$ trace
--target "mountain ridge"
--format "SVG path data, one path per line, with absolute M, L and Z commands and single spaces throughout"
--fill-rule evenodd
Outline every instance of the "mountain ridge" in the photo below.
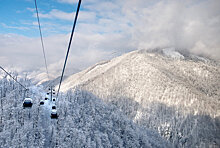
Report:
M 150 52 L 146 50 L 138 50 L 126 54 L 111 60 L 102 65 L 87 69 L 77 74 L 68 77 L 63 83 L 61 90 L 65 91 L 76 86 L 91 92 L 106 102 L 117 106 L 124 114 L 137 123 L 146 127 L 151 128 L 156 130 L 169 140 L 175 146 L 182 146 L 186 147 L 191 145 L 198 146 L 202 146 L 202 144 L 210 146 L 220 145 L 219 137 L 217 135 L 220 131 L 219 125 L 220 111 L 220 104 L 219 100 L 220 94 L 220 69 L 218 64 L 209 59 L 205 60 L 193 60 L 189 58 L 175 58 L 164 56 L 163 54 L 156 52 Z M 197 129 L 206 129 L 202 132 L 198 131 L 193 131 L 194 138 L 190 138 L 189 127 Z M 179 125 L 186 121 L 186 126 L 179 128 Z M 178 140 L 183 140 L 185 137 L 187 142 L 181 142 Z M 206 143 L 203 143 L 202 137 L 205 138 Z M 156 114 L 161 115 L 155 120 Z M 204 124 L 195 122 L 201 120 Z M 160 107 L 160 112 L 164 112 L 163 114 L 158 113 Z M 207 131 L 212 131 L 208 134 L 206 134 Z M 179 133 L 183 134 L 179 138 Z M 208 124 L 215 125 L 212 127 Z M 164 134 L 168 131 L 168 135 Z

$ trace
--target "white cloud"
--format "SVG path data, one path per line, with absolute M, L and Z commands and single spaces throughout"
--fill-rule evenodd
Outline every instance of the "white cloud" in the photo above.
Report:
M 56 1 L 60 3 L 64 3 L 71 4 L 78 3 L 78 0 L 58 0 Z M 98 0 L 87 0 L 84 2 L 88 3 L 92 3 Z M 84 1 L 82 0 L 82 4 Z
M 44 13 L 39 13 L 39 17 L 42 18 L 44 18 L 55 19 L 53 18 L 58 19 L 69 20 L 73 20 L 73 14 L 75 13 L 69 13 L 55 9 L 51 10 L 49 13 L 43 14 Z M 36 14 L 35 15 L 36 17 Z
M 29 30 L 31 28 L 20 26 L 10 26 L 6 24 L 2 23 L 0 23 L 0 25 L 4 28 L 12 29 L 25 30 Z
M 172 46 L 178 48 L 185 48 L 194 53 L 207 55 L 220 60 L 220 6 L 220 1 L 216 0 L 205 0 L 201 1 L 197 0 L 191 1 L 175 1 L 171 0 L 163 1 L 157 1 L 151 0 L 146 2 L 146 0 L 124 0 L 118 1 L 114 0 L 108 1 L 97 1 L 93 3 L 85 3 L 84 7 L 90 11 L 95 12 L 99 18 L 96 24 L 83 24 L 79 27 L 86 28 L 79 31 L 108 33 L 115 32 L 121 32 L 125 35 L 131 36 L 132 40 L 132 45 L 135 45 L 139 49 L 148 48 L 165 47 Z
M 29 8 L 28 6 L 27 10 L 31 12 L 35 12 L 37 10 L 34 8 Z
M 114 0 L 110 1 L 93 0 L 82 3 L 84 8 L 79 15 L 79 21 L 77 24 L 70 55 L 68 63 L 68 69 L 82 69 L 101 60 L 111 58 L 114 51 L 118 55 L 123 52 L 137 49 L 173 46 L 179 48 L 185 48 L 194 53 L 207 55 L 220 60 L 220 1 L 216 0 L 190 1 L 175 1 L 171 0 L 163 1 L 157 1 L 151 0 L 146 2 L 146 0 L 124 0 L 118 1 Z M 12 34 L 10 35 L 0 35 L 0 60 L 5 66 L 12 65 L 32 70 L 37 69 L 44 70 L 44 66 L 41 46 L 39 38 L 29 38 Z M 56 75 L 57 71 L 61 70 L 69 39 L 69 35 L 61 34 L 56 34 L 45 38 L 45 46 L 48 59 L 49 69 Z M 55 9 L 54 9 L 46 14 L 40 14 L 40 18 L 59 19 L 72 21 L 75 14 Z M 45 21 L 41 21 L 42 23 L 43 35 L 45 30 L 51 30 L 50 26 L 55 30 L 71 28 L 69 25 L 58 25 L 54 22 L 44 25 Z
M 149 48 L 169 46 L 173 46 L 179 48 L 186 48 L 192 52 L 199 54 L 203 54 L 213 56 L 211 57 L 220 59 L 220 11 L 219 7 L 220 5 L 220 1 L 216 0 L 194 1 L 160 1 L 154 4 L 149 5 L 143 0 L 139 0 L 135 1 L 126 1 L 122 8 L 123 12 L 128 20 L 132 23 L 131 32 L 135 42 L 136 41 L 138 48 Z
M 63 3 L 67 3 L 72 4 L 77 2 L 77 0 L 57 0 L 58 2 Z
M 76 33 L 74 36 L 72 45 L 67 66 L 67 71 L 72 72 L 77 70 L 75 69 L 83 69 L 101 60 L 108 59 L 112 56 L 112 52 L 116 49 L 121 48 L 123 42 L 125 48 L 126 44 L 124 37 L 120 35 L 99 35 L 97 34 L 91 35 Z M 45 71 L 44 62 L 40 40 L 39 38 L 29 38 L 13 34 L 9 34 L 7 35 L 0 35 L 0 42 L 1 46 L 0 48 L 1 54 L 0 58 L 1 60 L 1 64 L 5 67 L 6 66 L 16 67 L 31 71 L 40 70 L 40 72 Z M 59 34 L 61 35 L 52 36 L 44 38 L 46 53 L 47 60 L 50 73 L 55 77 L 61 74 L 57 72 L 61 70 L 68 45 L 68 43 L 70 34 Z
M 71 12 L 70 13 L 55 9 L 52 10 L 48 13 L 39 13 L 39 17 L 42 18 L 54 19 L 58 19 L 70 21 L 73 21 L 75 16 L 75 13 Z M 79 21 L 88 21 L 86 22 L 90 21 L 90 22 L 95 20 L 96 18 L 96 13 L 92 12 L 84 11 L 80 11 L 79 16 Z M 36 14 L 33 15 L 36 16 Z

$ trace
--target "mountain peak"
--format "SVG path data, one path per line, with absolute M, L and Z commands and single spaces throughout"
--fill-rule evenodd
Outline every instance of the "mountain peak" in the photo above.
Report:
M 182 60 L 186 58 L 179 52 L 174 48 L 165 48 L 161 50 L 163 51 L 162 52 L 164 56 L 169 57 L 173 59 L 178 59 Z
M 142 126 L 157 130 L 165 138 L 178 147 L 189 147 L 193 145 L 193 147 L 201 147 L 201 138 L 205 139 L 207 145 L 213 146 L 218 138 L 216 133 L 219 129 L 218 125 L 220 125 L 219 114 L 217 111 L 219 107 L 220 87 L 220 69 L 219 65 L 211 64 L 207 62 L 201 57 L 179 51 L 173 48 L 167 48 L 163 49 L 150 51 L 151 50 L 142 50 L 134 51 L 113 59 L 107 62 L 103 62 L 71 76 L 64 81 L 61 90 L 66 91 L 77 86 L 84 90 L 91 92 L 106 102 L 114 105 L 118 108 L 129 118 Z M 198 135 L 202 137 L 195 138 L 189 137 L 193 135 L 195 137 Z M 210 134 L 206 134 L 208 130 Z M 210 125 L 216 125 L 213 127 Z
M 160 48 L 141 50 L 143 51 L 147 51 L 145 52 L 159 54 L 165 57 L 175 60 L 190 60 L 196 62 L 211 63 L 216 63 L 214 64 L 218 63 L 214 60 L 202 55 L 192 54 L 194 53 L 189 52 L 189 50 L 185 49 L 180 49 L 172 47 L 169 47 L 165 48 Z

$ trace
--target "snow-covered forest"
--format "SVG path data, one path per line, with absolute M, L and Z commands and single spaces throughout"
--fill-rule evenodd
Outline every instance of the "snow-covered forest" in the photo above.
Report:
M 38 86 L 38 87 L 32 85 L 30 80 L 26 79 L 20 79 L 19 81 L 26 86 L 30 88 L 28 94 L 26 94 L 22 87 L 21 87 L 5 75 L 0 81 L 1 91 L 0 137 L 0 147 L 4 148 L 11 147 L 67 147 L 65 148 L 74 147 L 170 147 L 169 142 L 165 141 L 160 135 L 153 130 L 139 126 L 132 121 L 128 119 L 115 107 L 107 104 L 89 92 L 76 88 L 75 87 L 74 92 L 70 91 L 65 94 L 62 94 L 60 98 L 56 102 L 59 118 L 54 120 L 50 118 L 51 107 L 53 103 L 49 100 L 45 100 L 45 105 L 40 105 L 40 100 L 44 99 L 46 93 L 43 87 Z M 30 96 L 33 100 L 33 104 L 32 108 L 23 108 L 22 104 L 25 96 Z
M 147 128 L 153 129 L 170 142 L 175 147 L 219 147 L 220 143 L 220 64 L 208 58 L 177 51 L 171 47 L 170 49 L 144 50 L 134 51 L 108 61 L 99 63 L 77 74 L 71 76 L 65 80 L 62 87 L 63 91 L 75 86 L 79 86 L 83 89 L 91 92 L 106 102 L 114 105 L 118 108 L 130 119 L 136 123 Z
M 0 121 L 0 148 L 220 148 L 220 0 L 0 0 Z
M 25 85 L 29 90 L 26 94 L 22 87 L 13 81 L 12 79 L 1 73 L 0 86 L 0 103 L 1 108 L 0 115 L 0 147 L 4 148 L 7 147 L 216 147 L 220 146 L 220 83 L 220 71 L 218 63 L 209 59 L 192 55 L 186 55 L 173 50 L 166 51 L 160 50 L 156 52 L 151 51 L 139 50 L 121 56 L 111 60 L 99 63 L 81 72 L 65 78 L 64 82 L 61 88 L 62 92 L 56 103 L 58 115 L 58 119 L 51 119 L 50 116 L 52 103 L 50 99 L 44 101 L 44 105 L 40 105 L 40 100 L 44 100 L 45 96 L 49 89 L 44 87 L 48 82 L 37 86 L 32 84 L 33 80 L 28 79 L 26 75 L 24 78 L 17 78 L 19 82 Z M 22 104 L 25 96 L 30 96 L 33 100 L 33 104 L 32 108 L 23 108 Z M 11 75 L 18 77 L 15 72 Z M 53 81 L 55 86 L 58 81 Z

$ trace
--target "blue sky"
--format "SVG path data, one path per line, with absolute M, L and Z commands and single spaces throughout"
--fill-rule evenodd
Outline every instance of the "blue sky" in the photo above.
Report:
M 0 33 L 4 34 L 7 33 L 13 33 L 22 35 L 30 37 L 35 37 L 39 36 L 37 25 L 36 13 L 35 9 L 34 0 L 0 0 L 0 13 L 2 14 L 0 18 L 0 24 L 1 28 Z M 37 0 L 38 7 L 40 18 L 40 20 L 44 36 L 48 36 L 56 34 L 62 34 L 69 33 L 71 30 L 75 12 L 77 4 L 77 0 Z M 104 1 L 101 5 L 99 1 L 91 0 L 87 0 L 84 2 L 83 0 L 82 2 L 80 15 L 78 21 L 78 25 L 83 26 L 87 25 L 94 26 L 98 24 L 102 26 L 98 29 L 90 31 L 93 32 L 99 33 L 101 34 L 109 32 L 102 27 L 108 27 L 106 23 L 110 23 L 108 21 L 112 21 L 114 16 L 104 13 L 100 12 L 106 8 L 110 10 L 110 11 L 115 9 L 117 13 L 117 17 L 120 12 L 118 10 L 119 7 L 113 4 L 111 0 Z M 115 27 L 111 32 L 121 32 L 120 28 Z M 130 21 L 126 24 L 131 26 Z M 104 8 L 95 8 L 100 6 Z M 100 5 L 96 6 L 97 2 Z M 109 7 L 105 5 L 111 5 Z M 105 20 L 106 22 L 102 22 Z
M 32 23 L 36 22 L 34 0 L 0 0 L 0 9 L 1 17 L 0 15 L 1 28 L 0 33 L 14 33 L 31 37 L 35 37 L 39 36 L 39 32 L 37 27 L 37 25 Z M 61 3 L 55 0 L 37 0 L 39 12 L 41 14 L 46 14 L 53 10 L 61 10 L 61 11 L 65 10 L 66 13 L 70 13 L 75 11 L 76 7 L 76 4 Z M 42 17 L 40 20 L 42 24 L 42 27 L 44 31 L 43 34 L 46 36 L 58 33 L 66 33 L 71 30 L 70 26 L 69 31 L 68 28 L 63 29 L 54 28 L 63 25 L 67 25 L 72 26 L 72 20 L 52 19 Z M 46 25 L 49 25 L 51 30 L 47 29 L 44 29 Z M 83 5 L 81 9 L 82 11 L 83 9 Z M 56 24 L 57 26 L 54 25 Z
M 94 0 L 87 0 L 82 2 L 75 32 L 76 32 L 76 36 L 74 40 L 79 40 L 73 42 L 74 50 L 72 56 L 74 56 L 69 62 L 73 65 L 73 69 L 83 69 L 101 60 L 105 60 L 110 58 L 115 50 L 121 48 L 121 42 L 116 43 L 116 41 L 127 37 L 121 35 L 124 29 L 131 27 L 131 23 L 125 19 L 121 18 L 120 6 L 111 0 L 104 1 Z M 38 69 L 43 69 L 42 58 L 41 47 L 38 27 L 34 2 L 34 0 L 0 0 L 0 37 L 1 51 L 0 60 L 3 66 L 8 66 L 17 69 L 25 69 L 33 70 L 33 68 Z M 59 64 L 59 70 L 62 66 L 63 59 L 69 39 L 69 35 L 71 31 L 78 0 L 37 0 L 39 14 L 46 52 L 47 61 L 50 66 Z M 128 46 L 126 45 L 122 47 L 127 47 L 128 50 L 132 49 Z M 16 59 L 16 63 L 13 62 L 15 61 L 11 59 Z M 120 49 L 117 54 L 121 53 Z M 123 44 L 127 44 L 125 41 Z
M 199 0 L 185 1 L 163 0 L 86 0 L 82 0 L 82 2 L 72 46 L 69 58 L 67 70 L 72 71 L 75 69 L 84 69 L 102 60 L 107 60 L 133 50 L 169 47 L 182 48 L 186 49 L 193 53 L 206 55 L 220 60 L 220 0 Z M 45 72 L 43 58 L 35 9 L 34 0 L 0 0 L 0 64 L 4 67 L 8 67 L 20 71 Z M 37 0 L 40 19 L 48 63 L 49 70 L 53 76 L 57 76 L 57 73 L 61 70 L 71 30 L 77 4 L 78 0 Z

